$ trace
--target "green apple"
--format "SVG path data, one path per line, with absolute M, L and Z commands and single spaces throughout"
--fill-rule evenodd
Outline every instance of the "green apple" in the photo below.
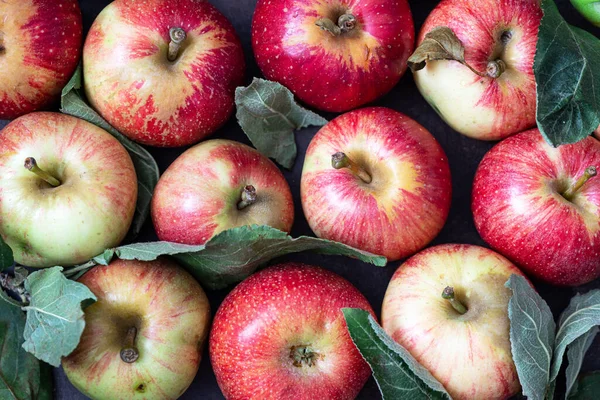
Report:
M 596 0 L 571 0 L 571 2 L 576 9 L 589 21 L 596 26 L 600 26 L 600 1 Z

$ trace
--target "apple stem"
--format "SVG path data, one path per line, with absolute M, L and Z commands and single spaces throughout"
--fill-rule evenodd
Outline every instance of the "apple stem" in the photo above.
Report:
M 592 166 L 587 168 L 582 176 L 568 189 L 563 193 L 563 197 L 568 200 L 571 201 L 580 189 L 586 184 L 588 180 L 597 175 L 597 171 L 596 167 Z
M 168 60 L 172 62 L 176 60 L 179 54 L 180 49 L 182 44 L 187 37 L 186 33 L 182 28 L 178 27 L 170 28 L 169 34 L 171 40 L 169 44 L 168 53 L 168 57 L 167 55 Z
M 136 361 L 139 357 L 139 353 L 135 345 L 135 341 L 137 334 L 137 327 L 130 327 L 127 333 L 125 340 L 125 344 L 120 353 L 121 360 L 127 363 L 132 363 Z
M 332 167 L 338 170 L 343 168 L 347 168 L 351 170 L 353 174 L 357 176 L 363 181 L 368 184 L 372 182 L 372 178 L 367 171 L 366 171 L 360 166 L 349 158 L 346 154 L 342 152 L 337 152 L 332 157 Z
M 296 367 L 301 367 L 305 365 L 311 367 L 315 365 L 318 360 L 323 358 L 323 356 L 311 349 L 309 345 L 299 345 L 295 346 L 292 346 L 290 350 L 290 357 L 292 360 L 292 364 Z
M 502 60 L 498 59 L 498 60 L 488 62 L 485 72 L 481 72 L 477 70 L 470 65 L 465 61 L 458 61 L 467 67 L 474 73 L 481 77 L 488 77 L 493 79 L 497 78 L 505 72 L 506 68 L 506 64 Z
M 24 163 L 24 167 L 31 172 L 35 174 L 43 180 L 49 184 L 54 187 L 60 186 L 61 182 L 57 179 L 45 171 L 40 168 L 37 164 L 36 160 L 32 157 L 27 157 Z
M 453 287 L 448 286 L 444 290 L 442 294 L 442 298 L 449 300 L 450 303 L 455 310 L 460 314 L 464 314 L 468 311 L 466 307 L 461 303 L 457 300 L 455 298 L 455 293 Z
M 357 20 L 355 16 L 349 12 L 346 12 L 338 18 L 337 24 L 330 19 L 325 17 L 317 20 L 315 24 L 323 30 L 327 31 L 333 36 L 339 36 L 350 31 L 354 30 L 357 24 Z
M 257 196 L 256 189 L 255 187 L 251 185 L 246 185 L 248 186 L 245 186 L 241 194 L 241 199 L 239 203 L 237 205 L 238 210 L 242 210 L 249 206 L 253 204 L 257 201 Z

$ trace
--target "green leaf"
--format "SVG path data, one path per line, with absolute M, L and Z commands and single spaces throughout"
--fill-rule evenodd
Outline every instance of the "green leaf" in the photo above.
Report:
M 583 375 L 579 378 L 578 385 L 578 389 L 575 394 L 569 397 L 569 399 L 574 400 L 598 400 L 598 393 L 600 393 L 600 371 L 595 371 L 595 372 Z
M 571 0 L 571 2 L 578 11 L 589 21 L 596 26 L 600 26 L 600 0 Z
M 549 143 L 555 146 L 578 142 L 591 134 L 600 124 L 600 71 L 597 67 L 600 63 L 600 41 L 590 33 L 568 24 L 561 16 L 553 0 L 543 0 L 541 4 L 544 12 L 540 27 L 534 65 L 534 69 L 537 85 L 537 121 L 539 129 Z
M 77 346 L 85 325 L 84 314 L 82 310 L 82 303 L 96 300 L 95 296 L 85 285 L 69 280 L 61 273 L 63 267 L 54 267 L 32 273 L 25 281 L 25 287 L 31 296 L 30 304 L 22 309 L 27 310 L 27 321 L 24 333 L 25 342 L 23 348 L 41 360 L 46 362 L 53 366 L 59 367 L 62 357 L 70 354 Z
M 355 345 L 370 367 L 382 395 L 383 399 L 409 399 L 413 400 L 446 399 L 450 398 L 444 387 L 432 376 L 430 372 L 417 362 L 411 354 L 387 335 L 367 311 L 360 309 L 343 308 L 343 312 L 349 333 Z
M 285 87 L 278 83 L 256 78 L 248 87 L 237 87 L 235 95 L 237 110 L 236 119 L 254 146 L 263 154 L 274 159 L 285 168 L 291 169 L 295 161 L 297 153 L 294 131 L 309 126 L 324 126 L 328 121 L 317 114 L 303 108 L 296 103 L 292 93 Z
M 18 306 L 0 300 L 0 399 L 28 400 L 32 399 L 47 400 L 52 399 L 52 381 L 48 377 L 48 368 L 21 347 L 23 342 L 23 332 L 25 325 L 25 315 Z
M 600 325 L 600 288 L 581 295 L 577 295 L 571 299 L 569 306 L 562 313 L 559 320 L 559 327 L 556 336 L 554 361 L 552 365 L 551 374 L 551 379 L 554 380 L 558 376 L 562 363 L 564 354 L 568 346 L 595 326 Z
M 13 252 L 11 248 L 6 244 L 2 237 L 0 237 L 0 272 L 14 265 L 14 261 Z
M 577 380 L 585 355 L 589 349 L 593 342 L 595 337 L 599 330 L 599 327 L 594 327 L 586 333 L 578 338 L 569 346 L 567 350 L 568 366 L 566 370 L 566 386 L 565 397 L 568 398 L 571 393 L 577 391 Z
M 555 323 L 550 309 L 546 303 L 524 277 L 512 274 L 505 286 L 513 291 L 508 307 L 508 313 L 510 321 L 510 337 L 512 354 L 524 395 L 533 400 L 541 400 L 545 397 L 550 381 L 549 372 L 552 360 L 553 348 L 555 340 Z
M 82 98 L 80 93 L 82 73 L 80 65 L 71 79 L 62 91 L 61 108 L 61 112 L 74 116 L 87 121 L 105 130 L 114 136 L 126 149 L 129 153 L 132 159 L 135 168 L 138 181 L 138 195 L 135 215 L 130 229 L 129 236 L 130 240 L 137 236 L 149 214 L 152 195 L 159 178 L 159 170 L 156 162 L 149 152 L 139 145 L 135 143 L 119 132 L 114 128 L 88 105 Z
M 384 257 L 371 254 L 340 243 L 309 237 L 301 237 L 294 239 L 285 233 L 269 226 L 244 226 L 224 231 L 211 239 L 203 246 L 192 246 L 163 242 L 141 243 L 119 247 L 113 252 L 117 257 L 128 260 L 132 259 L 150 261 L 164 255 L 172 255 L 208 289 L 220 289 L 242 280 L 250 275 L 260 266 L 275 258 L 291 253 L 306 251 L 313 251 L 323 254 L 349 256 L 379 266 L 385 266 L 387 261 Z

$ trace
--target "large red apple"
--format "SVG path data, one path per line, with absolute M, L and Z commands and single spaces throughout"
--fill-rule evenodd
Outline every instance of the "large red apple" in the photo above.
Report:
M 578 143 L 554 148 L 545 141 L 538 130 L 534 129 L 514 136 L 497 145 L 488 152 L 479 166 L 474 183 L 472 208 L 477 229 L 484 240 L 495 249 L 509 258 L 531 275 L 556 285 L 580 285 L 600 277 L 600 178 L 592 178 L 600 164 L 600 143 L 591 136 Z
M 288 88 L 302 101 L 321 110 L 340 112 L 349 110 L 370 102 L 390 91 L 397 83 L 406 70 L 407 60 L 414 47 L 414 25 L 407 0 L 259 0 L 254 14 L 252 28 L 252 43 L 258 65 L 268 79 L 278 81 Z
M 333 240 L 395 260 L 411 255 L 427 245 L 441 230 L 448 215 L 451 199 L 451 180 L 448 162 L 443 150 L 431 134 L 415 121 L 398 112 L 384 108 L 365 108 L 345 114 L 335 119 L 322 128 L 313 139 L 307 151 L 301 182 L 301 196 L 305 215 L 313 231 L 319 237 Z
M 235 88 L 242 83 L 245 63 L 241 45 L 229 21 L 207 1 L 195 0 L 149 0 L 141 2 L 137 0 L 115 0 L 100 13 L 90 30 L 84 48 L 84 80 L 87 96 L 94 108 L 117 129 L 134 140 L 152 146 L 176 147 L 195 143 L 212 133 L 228 119 L 233 111 Z
M 82 34 L 82 16 L 77 0 L 2 0 L 0 4 L 0 69 L 2 76 L 0 80 L 0 119 L 13 119 L 17 117 L 48 106 L 58 98 L 64 85 L 68 82 L 78 63 L 81 54 Z
M 85 121 L 63 114 L 43 112 L 37 112 L 20 117 L 5 127 L 0 136 L 0 235 L 12 249 L 17 263 L 33 267 L 68 266 L 85 262 L 109 248 L 117 246 L 126 235 L 135 211 L 137 195 L 137 180 L 133 164 L 129 155 L 122 145 L 111 135 L 102 129 Z
M 218 233 L 228 229 L 246 225 L 268 225 L 283 231 L 290 232 L 294 217 L 294 207 L 290 189 L 284 177 L 274 163 L 254 149 L 241 143 L 227 140 L 209 140 L 195 146 L 183 153 L 165 172 L 156 186 L 151 207 L 152 217 L 155 229 L 160 240 L 189 244 L 200 245 L 205 243 Z
M 290 399 L 305 400 L 324 399 L 339 400 L 355 398 L 370 375 L 369 367 L 355 347 L 348 333 L 341 309 L 347 307 L 364 309 L 375 315 L 368 302 L 360 292 L 346 280 L 335 274 L 316 267 L 292 263 L 281 265 L 264 270 L 252 276 L 237 286 L 226 298 L 216 314 L 210 336 L 209 348 L 212 365 L 219 385 L 227 399 Z
M 75 351 L 62 361 L 63 369 L 74 386 L 91 399 L 178 399 L 192 382 L 197 372 L 209 326 L 210 314 L 208 299 L 199 284 L 185 271 L 167 258 L 152 262 L 126 261 L 118 260 L 105 267 L 100 265 L 86 273 L 79 281 L 90 289 L 97 297 L 97 302 L 85 309 L 86 325 L 79 344 Z
M 464 57 L 468 66 L 455 61 L 441 60 L 427 62 L 427 66 L 414 74 L 415 81 L 422 95 L 453 129 L 472 138 L 487 140 L 498 140 L 535 126 L 536 102 L 536 86 L 533 67 L 538 31 L 542 15 L 539 0 L 517 0 L 509 1 L 487 0 L 442 0 L 429 16 L 419 35 L 418 44 L 423 43 L 428 33 L 439 27 L 449 27 L 464 46 Z
M 382 326 L 391 337 L 404 347 L 443 384 L 454 400 L 481 400 L 506 399 L 519 392 L 520 386 L 512 356 L 509 335 L 508 303 L 512 293 L 504 286 L 512 274 L 523 275 L 516 267 L 503 257 L 492 251 L 481 247 L 469 245 L 443 245 L 428 249 L 416 255 L 400 266 L 392 278 L 385 295 L 382 308 Z

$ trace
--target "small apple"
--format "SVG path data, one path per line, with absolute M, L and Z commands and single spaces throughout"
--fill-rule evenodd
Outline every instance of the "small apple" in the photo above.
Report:
M 365 108 L 345 114 L 335 119 L 322 128 L 313 139 L 307 151 L 301 181 L 301 195 L 303 208 L 309 224 L 318 237 L 336 241 L 395 260 L 411 255 L 426 246 L 441 230 L 448 215 L 451 199 L 451 180 L 448 162 L 444 151 L 431 134 L 415 121 L 400 113 L 387 108 Z
M 515 366 L 512 358 L 509 337 L 508 303 L 512 292 L 504 286 L 512 274 L 523 275 L 515 266 L 502 256 L 488 249 L 471 245 L 440 245 L 426 250 L 412 257 L 398 268 L 387 289 L 382 306 L 382 326 L 393 339 L 408 350 L 446 388 L 453 400 L 507 399 L 521 390 Z
M 600 2 L 597 0 L 571 0 L 571 2 L 576 9 L 589 21 L 596 26 L 600 26 Z
M 209 140 L 195 146 L 183 153 L 164 173 L 156 186 L 151 206 L 151 211 L 155 229 L 160 240 L 188 244 L 199 245 L 203 244 L 222 231 L 245 225 L 268 225 L 286 232 L 290 231 L 294 217 L 294 206 L 289 186 L 279 169 L 267 158 L 254 149 L 241 143 L 227 140 Z
M 476 227 L 482 238 L 496 250 L 510 259 L 533 276 L 555 285 L 577 286 L 592 281 L 600 276 L 600 179 L 593 177 L 600 166 L 600 142 L 591 137 L 572 145 L 566 145 L 555 148 L 548 144 L 536 128 L 514 136 L 498 144 L 485 155 L 478 169 L 473 186 L 472 208 Z
M 307 0 L 258 0 L 252 23 L 252 43 L 257 63 L 267 79 L 279 82 L 288 88 L 302 101 L 321 110 L 338 112 L 347 111 L 373 101 L 390 91 L 398 82 L 406 70 L 408 57 L 414 48 L 414 25 L 407 0 L 343 0 L 339 1 Z
M 374 313 L 365 297 L 345 279 L 331 272 L 315 267 L 293 263 L 268 268 L 250 277 L 241 283 L 226 297 L 215 316 L 209 342 L 209 348 L 212 365 L 220 388 L 227 399 L 354 399 L 366 382 L 371 373 L 369 367 L 355 347 L 347 331 L 345 320 L 341 309 L 345 307 L 359 308 Z
M 38 0 L 34 1 L 4 0 L 0 2 L 0 69 L 2 76 L 0 80 L 0 119 L 13 119 L 36 110 L 47 107 L 57 100 L 63 88 L 70 78 L 78 64 L 81 53 L 82 37 L 82 16 L 77 0 Z
M 242 48 L 233 28 L 227 19 L 207 1 L 189 0 L 149 0 L 141 2 L 137 0 L 115 0 L 100 13 L 91 28 L 86 40 L 83 57 L 85 92 L 93 107 L 113 126 L 132 139 L 146 145 L 166 147 L 177 147 L 195 143 L 212 133 L 228 120 L 234 108 L 234 91 L 243 82 L 245 63 Z
M 79 344 L 75 351 L 62 361 L 63 368 L 70 382 L 85 395 L 95 400 L 134 399 L 175 399 L 181 396 L 192 382 L 197 372 L 209 326 L 210 314 L 208 299 L 199 284 L 184 270 L 167 258 L 151 262 L 129 261 L 116 260 L 108 266 L 97 266 L 85 274 L 79 281 L 90 289 L 97 297 L 97 302 L 85 309 L 86 325 Z
M 15 262 L 32 267 L 69 266 L 85 262 L 109 248 L 117 246 L 125 237 L 135 212 L 137 195 L 137 178 L 131 158 L 123 146 L 111 135 L 102 129 L 85 121 L 63 114 L 44 112 L 36 112 L 21 117 L 8 124 L 0 134 L 0 228 L 0 235 L 13 250 Z
M 450 60 L 428 61 L 426 67 L 414 73 L 414 79 L 421 94 L 449 125 L 456 131 L 472 138 L 484 140 L 498 140 L 535 126 L 536 102 L 536 86 L 533 65 L 539 27 L 542 15 L 539 0 L 498 1 L 494 0 L 443 0 L 430 14 L 424 24 L 418 39 L 419 47 L 426 39 L 426 35 L 440 27 L 449 27 L 463 45 L 466 65 Z

